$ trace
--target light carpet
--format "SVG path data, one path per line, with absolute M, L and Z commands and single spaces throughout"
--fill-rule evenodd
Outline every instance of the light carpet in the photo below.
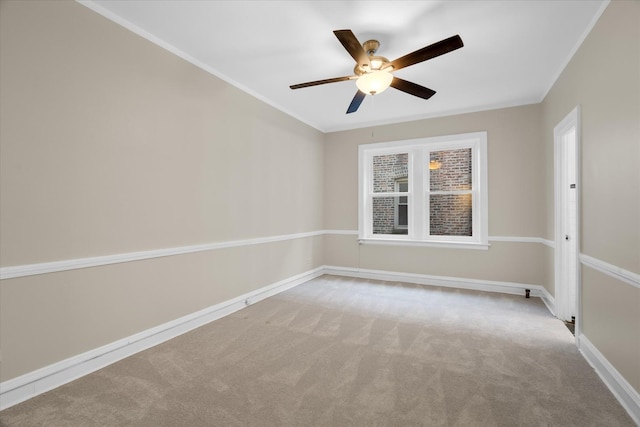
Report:
M 510 295 L 329 276 L 323 276 L 306 283 L 4 411 L 0 413 L 0 426 L 433 426 L 631 426 L 635 424 L 577 350 L 573 336 L 560 320 L 554 318 L 539 299 Z

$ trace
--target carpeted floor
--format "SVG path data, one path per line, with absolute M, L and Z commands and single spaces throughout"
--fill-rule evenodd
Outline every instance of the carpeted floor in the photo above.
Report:
M 571 333 L 560 320 L 553 318 L 539 299 L 508 295 L 327 276 L 323 276 L 33 399 L 0 412 L 1 426 L 450 426 L 634 426 L 631 419 L 577 350 Z

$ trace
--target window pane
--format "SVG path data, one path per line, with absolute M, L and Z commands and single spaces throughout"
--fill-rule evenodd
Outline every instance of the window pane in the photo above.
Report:
M 472 150 L 469 148 L 441 151 L 435 151 L 430 153 L 429 171 L 430 179 L 430 191 L 472 190 Z
M 406 191 L 408 190 L 396 190 L 396 183 L 400 180 L 404 180 L 404 183 L 408 186 L 407 180 L 408 176 L 408 153 L 373 156 L 373 193 L 385 192 Z
M 406 229 L 408 225 L 408 206 L 405 204 L 399 204 L 397 208 L 396 226 L 399 228 L 404 228 Z
M 408 234 L 407 223 L 408 204 L 398 204 L 400 197 L 373 197 L 372 204 L 373 234 Z
M 447 236 L 472 236 L 472 194 L 458 194 L 454 195 L 449 194 L 445 195 L 430 195 L 430 235 Z

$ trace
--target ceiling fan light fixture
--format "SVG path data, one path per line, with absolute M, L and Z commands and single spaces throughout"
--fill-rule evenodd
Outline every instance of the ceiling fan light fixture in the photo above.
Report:
M 425 100 L 430 98 L 437 93 L 433 90 L 415 83 L 392 76 L 391 72 L 432 59 L 460 48 L 464 45 L 460 36 L 456 35 L 424 47 L 394 60 L 390 62 L 387 58 L 375 55 L 380 44 L 377 40 L 367 40 L 362 46 L 351 30 L 346 29 L 332 31 L 347 52 L 356 62 L 353 75 L 313 81 L 289 86 L 292 89 L 296 89 L 356 79 L 358 89 L 345 114 L 350 114 L 356 112 L 367 94 L 374 95 L 382 92 L 390 86 L 398 90 Z
M 356 80 L 356 84 L 359 90 L 364 93 L 373 95 L 381 93 L 389 87 L 393 79 L 393 75 L 389 72 L 385 70 L 380 70 L 367 73 L 362 75 Z
M 371 56 L 370 59 L 371 69 L 374 70 L 380 70 L 385 68 L 390 65 L 390 61 L 386 58 L 381 56 Z

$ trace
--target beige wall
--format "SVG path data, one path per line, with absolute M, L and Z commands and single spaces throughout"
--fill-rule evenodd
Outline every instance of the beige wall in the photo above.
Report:
M 548 171 L 547 192 L 551 201 L 547 213 L 548 218 L 553 216 L 553 127 L 578 104 L 581 108 L 581 179 L 579 184 L 581 201 L 581 253 L 637 274 L 640 268 L 640 2 L 614 0 L 610 4 L 552 88 L 542 104 Z M 636 390 L 640 390 L 640 288 L 602 274 L 587 266 L 582 266 L 582 309 L 583 333 L 614 366 Z M 547 236 L 553 235 L 553 222 L 549 222 Z
M 553 238 L 553 127 L 578 103 L 582 108 L 582 252 L 629 271 L 640 272 L 640 99 L 639 2 L 613 1 L 542 104 L 439 118 L 328 134 L 321 134 L 73 2 L 0 1 L 0 263 L 3 267 L 327 229 L 357 230 L 357 153 L 359 144 L 488 130 L 489 198 L 489 236 Z M 324 264 L 543 285 L 553 295 L 553 249 L 538 243 L 493 242 L 488 251 L 358 245 L 354 235 L 328 235 L 4 280 L 0 284 L 1 382 Z M 583 266 L 583 332 L 635 388 L 640 390 L 640 321 L 640 290 Z
M 294 240 L 168 257 L 12 279 L 2 281 L 0 332 L 2 336 L 2 381 L 6 380 L 149 329 L 298 274 L 322 264 L 322 236 L 312 238 Z
M 327 134 L 325 145 L 325 228 L 331 230 L 357 230 L 358 226 L 358 146 L 362 144 L 481 131 L 488 131 L 489 236 L 543 237 L 546 229 L 545 154 L 541 131 L 540 105 L 525 106 L 438 118 Z M 546 262 L 552 249 L 539 243 L 518 243 L 496 242 L 486 251 L 467 249 L 403 248 L 395 246 L 378 246 L 358 245 L 356 236 L 325 236 L 325 261 L 330 265 L 427 274 L 543 285 L 553 295 L 553 282 L 549 282 L 551 266 Z
M 0 263 L 3 267 L 322 230 L 323 134 L 284 114 L 74 2 L 30 1 L 2 1 L 0 12 L 0 91 L 2 95 L 0 109 Z M 14 377 L 322 265 L 322 236 L 6 280 L 0 282 L 0 316 L 1 382 Z
M 489 165 L 489 236 L 529 236 L 554 240 L 554 164 L 553 127 L 577 105 L 581 106 L 582 133 L 581 150 L 581 252 L 585 254 L 636 274 L 640 272 L 640 110 L 640 1 L 613 1 L 541 104 L 327 134 L 325 149 L 325 229 L 357 230 L 357 151 L 360 144 L 487 130 Z M 538 244 L 494 242 L 488 251 L 452 250 L 358 245 L 354 235 L 325 235 L 325 262 L 330 265 L 536 284 L 541 284 L 554 295 L 554 250 Z M 582 266 L 581 317 L 584 334 L 636 390 L 640 388 L 640 288 Z
M 133 251 L 315 230 L 322 228 L 322 211 L 316 194 L 322 193 L 322 134 L 246 94 L 74 2 L 3 2 L 2 41 L 2 197 L 1 248 L 3 266 Z

